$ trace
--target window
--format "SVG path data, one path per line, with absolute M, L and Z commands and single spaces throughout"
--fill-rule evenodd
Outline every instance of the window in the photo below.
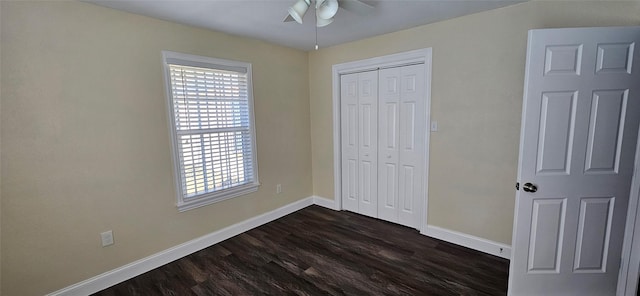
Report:
M 251 74 L 251 64 L 163 51 L 172 144 L 177 190 L 177 205 L 180 212 L 256 191 L 259 185 L 257 172 Z

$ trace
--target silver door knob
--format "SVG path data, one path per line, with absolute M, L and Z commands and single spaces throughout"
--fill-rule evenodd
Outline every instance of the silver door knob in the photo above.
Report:
M 527 192 L 535 193 L 537 190 L 537 186 L 531 183 L 526 183 L 523 185 L 523 189 L 526 193 Z

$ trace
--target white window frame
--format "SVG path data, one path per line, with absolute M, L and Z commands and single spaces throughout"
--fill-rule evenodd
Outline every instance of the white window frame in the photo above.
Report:
M 254 110 L 252 75 L 252 68 L 250 63 L 199 56 L 168 51 L 162 51 L 164 75 L 166 91 L 166 97 L 174 172 L 174 180 L 176 187 L 177 207 L 180 212 L 200 207 L 224 200 L 239 196 L 244 195 L 257 191 L 259 186 L 257 156 L 255 129 Z M 253 179 L 247 183 L 227 188 L 188 197 L 184 195 L 181 167 L 179 140 L 175 119 L 171 80 L 169 64 L 176 64 L 186 66 L 191 66 L 221 70 L 231 70 L 238 69 L 246 72 L 247 76 L 248 113 L 251 147 L 251 158 L 250 162 L 253 170 Z

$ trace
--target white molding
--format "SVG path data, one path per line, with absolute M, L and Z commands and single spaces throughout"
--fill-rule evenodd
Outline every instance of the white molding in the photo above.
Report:
M 485 253 L 507 259 L 510 259 L 511 253 L 511 246 L 470 235 L 454 231 L 431 225 L 427 225 L 421 233 L 423 235 L 438 239 L 472 249 Z M 330 209 L 339 211 L 334 200 L 333 200 L 318 196 L 312 196 L 314 204 L 320 206 Z
M 617 287 L 617 295 L 622 295 L 633 296 L 637 295 L 640 271 L 640 219 L 637 218 L 640 211 L 640 129 L 639 131 L 636 148 L 634 171 L 630 193 L 627 218 L 623 243 L 622 258 Z
M 426 82 L 425 103 L 427 110 L 425 119 L 427 130 L 425 138 L 425 172 L 424 193 L 422 221 L 419 229 L 424 229 L 428 227 L 427 223 L 428 203 L 429 151 L 431 111 L 432 48 L 424 48 L 415 50 L 350 62 L 333 65 L 332 70 L 333 135 L 334 173 L 334 204 L 336 210 L 342 210 L 341 195 L 341 150 L 340 127 L 340 75 L 371 70 L 415 64 L 420 63 L 425 63 L 425 78 Z
M 165 87 L 165 98 L 169 132 L 170 134 L 173 169 L 174 184 L 176 189 L 176 205 L 179 212 L 190 210 L 225 200 L 257 191 L 260 185 L 259 180 L 257 154 L 257 146 L 255 126 L 255 119 L 252 74 L 252 64 L 245 62 L 207 57 L 163 50 L 161 51 L 162 57 L 163 72 Z M 193 66 L 192 63 L 196 63 L 199 67 L 204 67 L 242 72 L 246 73 L 249 131 L 251 154 L 251 165 L 253 174 L 252 178 L 248 184 L 237 186 L 222 190 L 196 195 L 198 196 L 188 198 L 184 192 L 181 167 L 179 143 L 174 113 L 174 108 L 172 94 L 172 86 L 169 66 L 170 60 L 177 62 L 182 65 L 188 65 Z
M 176 260 L 257 227 L 314 204 L 316 197 L 307 197 L 274 210 L 246 220 L 184 243 L 112 270 L 78 283 L 49 294 L 48 295 L 54 296 L 88 295 L 102 290 Z
M 426 230 L 420 232 L 423 234 L 430 237 L 438 239 L 472 249 L 485 253 L 507 259 L 510 259 L 511 255 L 511 246 L 482 238 L 459 232 L 431 225 L 427 225 Z
M 320 206 L 330 209 L 338 211 L 340 210 L 336 205 L 335 201 L 331 199 L 323 198 L 325 197 L 316 196 L 312 196 L 314 204 Z
M 318 196 L 310 196 L 279 208 L 192 240 L 136 261 L 46 295 L 53 296 L 89 295 L 95 293 L 191 254 L 264 224 L 270 222 L 314 204 L 333 210 L 340 210 L 334 200 Z M 497 256 L 509 259 L 511 251 L 510 246 L 469 235 L 433 226 L 427 225 L 426 230 L 420 233 L 428 236 Z M 499 252 L 502 247 L 502 253 Z

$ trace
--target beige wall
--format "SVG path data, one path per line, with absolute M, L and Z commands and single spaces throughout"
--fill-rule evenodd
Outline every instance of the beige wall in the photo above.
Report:
M 640 25 L 640 2 L 534 2 L 508 7 L 307 53 L 259 42 L 76 2 L 0 2 L 0 98 L 0 169 L 1 295 L 43 295 L 216 230 L 313 194 L 333 199 L 331 65 L 425 47 L 433 47 L 432 119 L 439 122 L 440 131 L 432 134 L 429 201 L 429 224 L 510 244 L 527 30 L 532 28 L 625 25 Z M 260 190 L 256 193 L 183 213 L 176 212 L 161 64 L 161 49 L 245 61 L 253 63 Z M 116 245 L 101 248 L 99 232 L 114 229 Z M 276 183 L 283 183 L 283 194 L 275 195 Z
M 2 295 L 42 295 L 78 282 L 308 196 L 312 195 L 307 53 L 245 38 L 241 38 L 126 13 L 79 2 L 1 2 L 2 11 L 1 74 L 2 95 L 1 125 L 2 267 Z M 256 193 L 182 213 L 176 210 L 161 61 L 161 49 L 250 62 L 253 68 L 259 173 L 262 185 Z M 102 249 L 99 233 L 110 229 L 114 231 L 115 245 Z M 275 195 L 276 183 L 282 183 L 282 194 Z
M 541 1 L 526 3 L 437 23 L 311 52 L 309 56 L 311 117 L 313 180 L 314 195 L 334 198 L 333 165 L 331 67 L 335 64 L 427 47 L 433 47 L 432 109 L 431 117 L 439 122 L 439 131 L 431 135 L 430 154 L 429 202 L 428 224 L 507 244 L 511 243 L 521 112 L 527 30 L 537 28 L 626 25 L 640 25 L 640 2 Z

